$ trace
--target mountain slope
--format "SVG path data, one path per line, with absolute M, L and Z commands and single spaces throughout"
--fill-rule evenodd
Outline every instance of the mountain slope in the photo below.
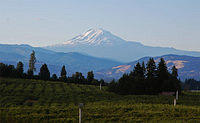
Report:
M 64 52 L 79 52 L 88 54 L 93 56 L 107 58 L 117 60 L 117 61 L 128 62 L 147 56 L 159 56 L 167 54 L 187 55 L 194 56 L 200 56 L 200 52 L 195 52 L 187 51 L 177 50 L 173 48 L 161 47 L 153 47 L 142 45 L 141 43 L 129 41 L 126 41 L 120 38 L 105 30 L 101 29 L 90 29 L 84 33 L 75 37 L 70 40 L 67 41 L 62 44 L 55 45 L 46 47 L 45 48 L 55 51 Z
M 194 78 L 199 80 L 200 78 L 200 64 L 199 66 L 200 61 L 200 57 L 196 57 L 181 55 L 175 55 L 169 54 L 171 55 L 167 55 L 156 57 L 154 57 L 155 62 L 158 63 L 160 59 L 160 58 L 164 58 L 167 64 L 169 70 L 170 69 L 171 69 L 174 64 L 178 69 L 179 75 L 179 77 L 183 80 L 187 78 Z M 109 79 L 113 78 L 118 79 L 125 73 L 127 73 L 134 69 L 134 67 L 138 61 L 139 62 L 142 63 L 144 60 L 145 64 L 146 64 L 150 57 L 145 57 L 136 61 L 125 64 L 123 64 L 110 68 L 110 69 L 98 71 L 96 74 L 100 77 L 107 79 Z
M 82 45 L 99 46 L 109 45 L 122 44 L 124 42 L 123 39 L 120 38 L 112 35 L 111 33 L 105 30 L 101 29 L 91 29 L 89 30 L 85 33 L 81 35 L 77 36 L 74 38 L 70 40 L 63 43 L 63 44 L 67 45 L 71 45 L 73 46 L 78 45 Z
M 0 62 L 15 64 L 19 61 L 23 61 L 25 64 L 26 70 L 28 67 L 28 63 L 30 55 L 30 53 L 34 50 L 36 53 L 37 62 L 36 66 L 38 71 L 42 63 L 47 63 L 50 68 L 51 72 L 59 74 L 60 70 L 62 65 L 66 65 L 67 71 L 71 73 L 77 71 L 85 73 L 91 70 L 95 70 L 94 71 L 102 69 L 108 68 L 111 66 L 120 64 L 120 62 L 117 62 L 112 60 L 99 58 L 81 54 L 80 53 L 72 52 L 68 53 L 56 52 L 37 47 L 32 47 L 28 45 L 10 45 L 0 44 Z

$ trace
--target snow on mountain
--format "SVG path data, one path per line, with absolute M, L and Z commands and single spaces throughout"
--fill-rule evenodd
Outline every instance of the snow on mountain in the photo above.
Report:
M 200 57 L 200 52 L 195 52 L 179 50 L 173 48 L 165 47 L 156 47 L 146 46 L 138 42 L 128 41 L 124 40 L 121 38 L 103 29 L 90 29 L 84 33 L 64 42 L 61 44 L 45 47 L 47 49 L 53 50 L 59 52 L 78 52 L 90 55 L 92 56 L 105 58 L 123 62 L 128 62 L 136 60 L 146 56 L 151 56 L 151 57 L 164 55 L 168 54 L 187 55 Z
M 124 41 L 124 40 L 116 36 L 115 36 L 109 32 L 103 29 L 91 29 L 86 32 L 80 35 L 75 37 L 76 38 L 72 38 L 72 39 L 65 42 L 62 44 L 69 45 L 90 45 L 94 46 L 103 45 L 112 45 L 118 43 L 123 43 Z

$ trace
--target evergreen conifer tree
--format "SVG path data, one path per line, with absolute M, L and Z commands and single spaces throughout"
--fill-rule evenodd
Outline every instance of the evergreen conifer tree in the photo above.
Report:
M 144 70 L 143 66 L 141 66 L 139 62 L 138 62 L 134 68 L 133 75 L 134 77 L 139 78 L 143 80 L 145 79 L 144 74 Z
M 108 90 L 112 92 L 116 92 L 117 93 L 118 92 L 117 88 L 117 84 L 119 83 L 115 82 L 114 78 L 108 85 Z
M 176 67 L 174 65 L 172 68 L 172 76 L 176 78 L 178 77 L 178 71 Z
M 153 58 L 152 59 L 151 57 L 147 63 L 146 72 L 147 70 L 146 77 L 146 91 L 150 93 L 149 94 L 157 93 L 158 91 L 157 78 L 157 74 L 156 70 L 157 70 L 155 62 Z
M 169 77 L 169 73 L 167 67 L 167 66 L 164 59 L 162 58 L 161 58 L 159 63 L 158 66 L 157 73 L 158 71 L 158 76 L 159 80 L 167 80 Z
M 40 79 L 45 80 L 45 81 L 50 79 L 50 73 L 48 68 L 46 64 L 45 65 L 44 63 L 40 69 L 39 77 Z
M 57 75 L 55 74 L 53 74 L 51 78 L 52 81 L 57 81 L 58 79 Z
M 93 71 L 89 71 L 87 74 L 87 81 L 88 83 L 92 83 L 92 82 L 94 79 L 94 75 Z
M 65 64 L 62 68 L 61 73 L 61 77 L 66 77 L 67 71 L 66 73 Z
M 169 90 L 170 87 L 169 76 L 170 75 L 168 71 L 167 66 L 164 59 L 162 58 L 161 58 L 159 63 L 158 66 L 157 72 L 158 74 L 158 83 L 157 83 L 159 86 L 159 90 L 160 92 Z
M 20 62 L 22 61 L 18 62 L 16 70 L 17 73 L 17 77 L 22 78 L 23 78 L 23 73 L 24 71 L 23 66 L 24 66 L 22 62 Z
M 143 66 L 141 66 L 139 62 L 138 62 L 134 68 L 133 75 L 134 76 L 130 78 L 132 78 L 131 81 L 132 87 L 134 87 L 133 90 L 135 90 L 131 93 L 137 94 L 141 94 L 145 93 L 145 75 Z
M 60 77 L 61 75 L 60 80 L 62 81 L 66 81 L 67 78 L 66 74 L 67 76 L 66 68 L 65 70 L 65 65 L 63 65 L 63 68 L 62 66 Z
M 134 79 L 130 79 L 130 75 L 126 74 L 125 74 L 118 80 L 118 84 L 116 86 L 116 92 L 120 94 L 134 94 L 132 93 L 136 90 L 133 90 L 136 88 L 134 83 Z
M 147 79 L 152 80 L 150 79 L 155 79 L 157 76 L 156 70 L 156 66 L 155 62 L 153 58 L 150 58 L 147 64 L 146 71 L 147 69 Z
M 142 63 L 142 67 L 144 75 L 145 78 L 146 76 L 146 69 L 144 61 Z
M 34 72 L 35 70 L 36 72 L 35 64 L 36 62 L 35 51 L 32 51 L 31 55 L 30 56 L 29 65 L 28 74 L 28 78 L 33 78 Z
M 85 80 L 84 76 L 81 74 L 83 73 L 77 72 L 76 73 L 72 75 L 73 82 L 76 83 L 83 84 Z
M 171 78 L 170 79 L 172 84 L 171 89 L 172 87 L 173 91 L 177 91 L 177 89 L 180 93 L 181 91 L 181 82 L 178 78 L 178 70 L 174 65 L 172 68 Z

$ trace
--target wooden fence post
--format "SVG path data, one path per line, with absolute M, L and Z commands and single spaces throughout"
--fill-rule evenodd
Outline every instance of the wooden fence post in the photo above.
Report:
M 80 103 L 79 106 L 79 123 L 83 122 L 82 121 L 82 108 L 84 104 L 82 103 Z

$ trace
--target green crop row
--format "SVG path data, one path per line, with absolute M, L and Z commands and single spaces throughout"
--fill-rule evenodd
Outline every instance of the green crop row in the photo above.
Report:
M 200 94 L 198 93 L 183 92 L 179 97 L 176 108 L 173 105 L 174 96 L 148 95 L 127 95 L 129 96 L 119 95 L 108 92 L 106 87 L 103 87 L 101 91 L 98 86 L 90 85 L 84 85 L 72 84 L 60 82 L 48 82 L 44 81 L 16 79 L 10 79 L 0 78 L 0 122 L 12 122 L 10 123 L 19 122 L 64 122 L 78 122 L 78 103 L 84 103 L 84 106 L 82 110 L 83 116 L 83 121 L 92 122 L 120 122 L 129 121 L 148 122 L 162 121 L 171 122 L 200 122 Z

